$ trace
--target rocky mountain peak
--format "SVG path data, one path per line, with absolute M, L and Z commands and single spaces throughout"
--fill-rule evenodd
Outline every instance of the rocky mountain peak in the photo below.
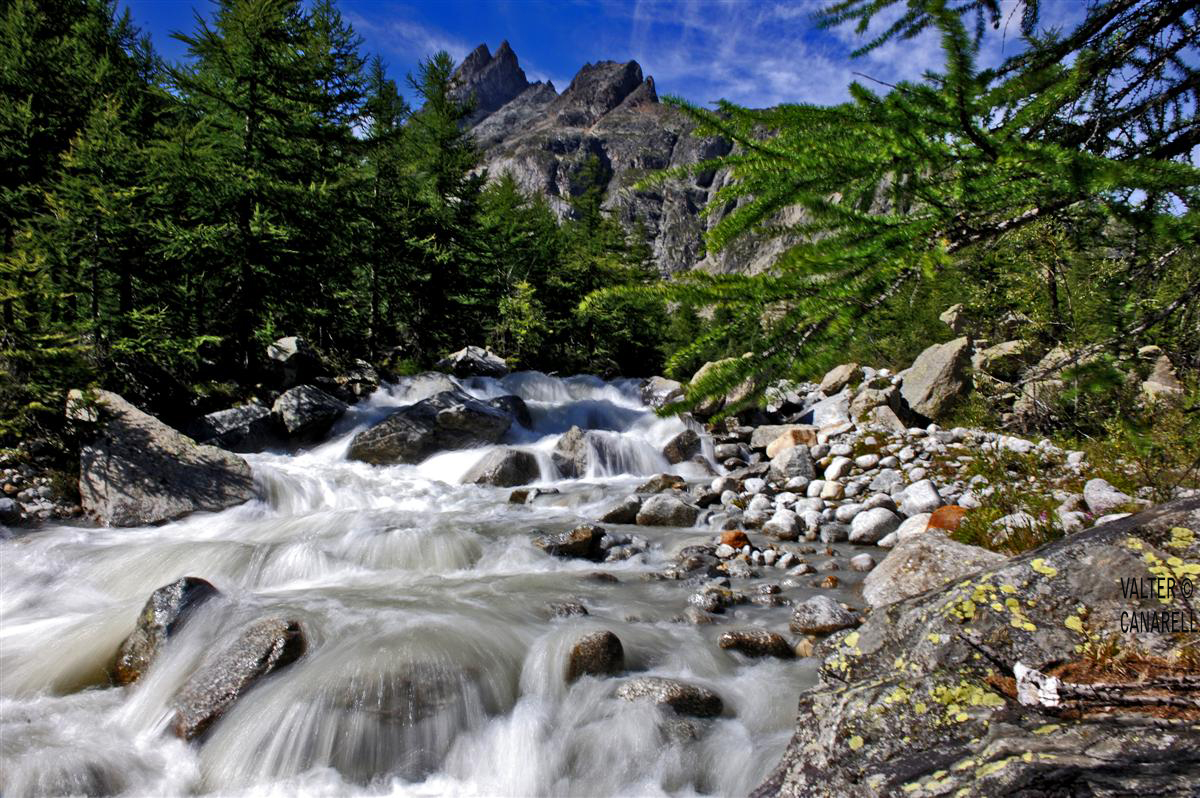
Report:
M 475 108 L 467 124 L 474 124 L 503 106 L 526 90 L 530 84 L 514 52 L 507 41 L 503 41 L 493 55 L 486 44 L 481 44 L 466 57 L 455 73 L 454 78 L 457 92 L 462 96 L 474 96 Z
M 639 64 L 632 60 L 627 62 L 603 61 L 593 64 L 586 64 L 575 76 L 568 87 L 555 102 L 551 110 L 557 124 L 575 127 L 588 127 L 594 124 L 598 119 L 619 106 L 643 84 L 643 74 Z M 649 93 L 653 94 L 652 82 Z M 658 102 L 655 94 L 653 102 Z

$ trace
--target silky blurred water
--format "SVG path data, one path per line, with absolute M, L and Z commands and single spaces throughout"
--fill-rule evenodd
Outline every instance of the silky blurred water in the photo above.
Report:
M 678 582 L 648 580 L 683 546 L 710 538 L 704 529 L 624 528 L 650 541 L 651 551 L 621 562 L 600 564 L 550 558 L 529 543 L 536 531 L 557 531 L 595 518 L 604 505 L 629 493 L 646 475 L 670 471 L 699 480 L 706 470 L 693 462 L 670 467 L 661 446 L 685 428 L 680 420 L 656 418 L 638 399 L 636 382 L 581 377 L 562 379 L 531 372 L 460 382 L 478 398 L 517 394 L 529 404 L 534 429 L 513 428 L 505 442 L 537 454 L 543 487 L 559 490 L 528 505 L 509 504 L 509 490 L 458 483 L 488 449 L 446 453 L 415 466 L 376 467 L 344 459 L 352 434 L 429 393 L 420 379 L 384 387 L 347 414 L 328 442 L 302 453 L 248 455 L 263 499 L 221 513 L 194 515 L 164 526 L 135 529 L 50 527 L 0 543 L 0 793 L 7 798 L 44 795 L 399 796 L 650 795 L 745 794 L 767 774 L 790 738 L 797 693 L 814 679 L 811 661 L 749 660 L 716 647 L 720 627 L 679 623 L 688 590 Z M 199 743 L 184 744 L 168 733 L 171 698 L 206 656 L 232 639 L 241 626 L 268 614 L 300 620 L 308 639 L 307 655 L 249 690 Z M 612 696 L 621 677 L 564 682 L 567 651 L 580 635 L 600 628 L 615 632 L 623 643 L 628 673 L 670 676 L 708 687 L 722 696 L 726 712 L 683 731 L 672 713 Z M 210 580 L 222 596 L 201 606 L 142 679 L 131 688 L 108 687 L 107 670 L 151 591 L 186 575 Z M 580 480 L 559 480 L 550 456 L 558 436 L 574 425 L 594 430 L 590 471 Z M 787 610 L 737 609 L 747 623 L 786 628 Z M 583 602 L 590 615 L 553 619 L 548 602 Z M 614 574 L 618 583 L 594 579 L 597 570 Z

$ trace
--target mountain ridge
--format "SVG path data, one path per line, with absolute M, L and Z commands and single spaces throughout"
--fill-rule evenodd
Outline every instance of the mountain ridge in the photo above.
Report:
M 766 270 L 782 247 L 781 243 L 746 240 L 720 253 L 707 252 L 703 235 L 732 208 L 723 208 L 705 217 L 700 214 L 730 176 L 723 170 L 674 179 L 649 189 L 636 189 L 637 182 L 660 170 L 690 165 L 731 152 L 730 143 L 718 137 L 694 137 L 695 123 L 680 110 L 660 102 L 653 77 L 645 75 L 638 61 L 601 61 L 583 65 L 560 95 L 550 81 L 530 82 L 507 40 L 493 53 L 482 43 L 465 58 L 454 75 L 458 95 L 474 98 L 475 108 L 465 122 L 482 153 L 482 166 L 493 177 L 509 174 L 525 192 L 545 197 L 559 217 L 571 215 L 570 199 L 588 189 L 584 167 L 591 158 L 597 159 L 604 197 L 603 206 L 629 228 L 641 222 L 648 234 L 654 267 L 664 276 L 698 269 L 718 273 L 757 273 Z

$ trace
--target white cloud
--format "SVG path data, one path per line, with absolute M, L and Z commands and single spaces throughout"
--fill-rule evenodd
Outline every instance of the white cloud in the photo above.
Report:
M 609 15 L 623 20 L 629 27 L 628 51 L 658 83 L 660 91 L 680 94 L 702 104 L 721 98 L 757 107 L 787 102 L 836 103 L 847 99 L 851 81 L 871 83 L 860 75 L 891 84 L 904 80 L 920 80 L 927 71 L 942 69 L 943 62 L 939 33 L 929 30 L 910 40 L 893 39 L 857 59 L 849 54 L 884 31 L 907 9 L 903 2 L 884 10 L 864 33 L 858 34 L 853 23 L 818 32 L 812 14 L 825 3 L 813 0 L 797 3 L 740 2 L 733 0 L 681 0 L 677 2 L 639 0 L 631 7 L 615 3 L 607 7 Z M 1012 14 L 1018 0 L 1004 0 L 1000 31 L 986 30 L 981 48 L 979 65 L 994 65 L 1020 49 L 1019 12 Z M 1048 3 L 1054 9 L 1042 25 L 1071 25 L 1079 21 L 1085 9 L 1074 3 Z M 965 20 L 970 30 L 975 20 Z
M 345 18 L 359 33 L 370 37 L 373 46 L 382 47 L 387 53 L 409 60 L 419 60 L 427 58 L 444 49 L 459 63 L 476 46 L 439 29 L 397 16 L 381 21 L 375 21 L 353 11 L 343 11 Z

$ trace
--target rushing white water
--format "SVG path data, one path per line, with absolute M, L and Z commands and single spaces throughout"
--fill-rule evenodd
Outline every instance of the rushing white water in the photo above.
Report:
M 463 380 L 463 387 L 481 399 L 516 393 L 529 404 L 534 430 L 515 427 L 505 442 L 537 453 L 545 486 L 559 489 L 528 506 L 508 503 L 510 490 L 458 484 L 486 449 L 446 453 L 415 466 L 376 467 L 344 459 L 352 434 L 422 396 L 412 385 L 386 386 L 346 415 L 328 442 L 302 453 L 249 455 L 263 499 L 216 514 L 198 514 L 160 527 L 133 529 L 50 527 L 0 543 L 0 792 L 5 797 L 82 794 L 267 796 L 324 795 L 636 795 L 745 794 L 769 771 L 790 737 L 796 694 L 814 679 L 811 661 L 749 660 L 716 647 L 722 627 L 679 624 L 689 587 L 649 578 L 682 546 L 711 539 L 709 530 L 636 528 L 652 545 L 650 551 L 616 564 L 551 559 L 529 543 L 534 530 L 555 531 L 595 518 L 600 506 L 627 493 L 647 474 L 671 471 L 700 479 L 704 470 L 694 462 L 669 467 L 661 446 L 684 428 L 681 421 L 658 419 L 637 398 L 636 383 L 522 373 L 503 378 Z M 248 690 L 200 743 L 184 744 L 167 731 L 172 698 L 191 672 L 244 624 L 270 614 L 298 619 L 309 641 L 306 655 Z M 708 687 L 723 697 L 725 712 L 682 733 L 671 712 L 613 697 L 621 677 L 564 682 L 567 651 L 580 634 L 599 629 L 613 630 L 624 644 L 627 673 L 669 676 Z M 203 577 L 220 588 L 221 597 L 202 606 L 140 681 L 130 688 L 108 687 L 107 670 L 150 592 L 185 575 Z M 572 425 L 598 430 L 589 474 L 582 480 L 559 480 L 549 455 L 558 437 Z M 729 613 L 733 623 L 785 629 L 788 609 L 748 606 Z M 552 619 L 546 604 L 579 600 L 591 615 Z M 591 577 L 598 570 L 618 576 L 616 583 Z

